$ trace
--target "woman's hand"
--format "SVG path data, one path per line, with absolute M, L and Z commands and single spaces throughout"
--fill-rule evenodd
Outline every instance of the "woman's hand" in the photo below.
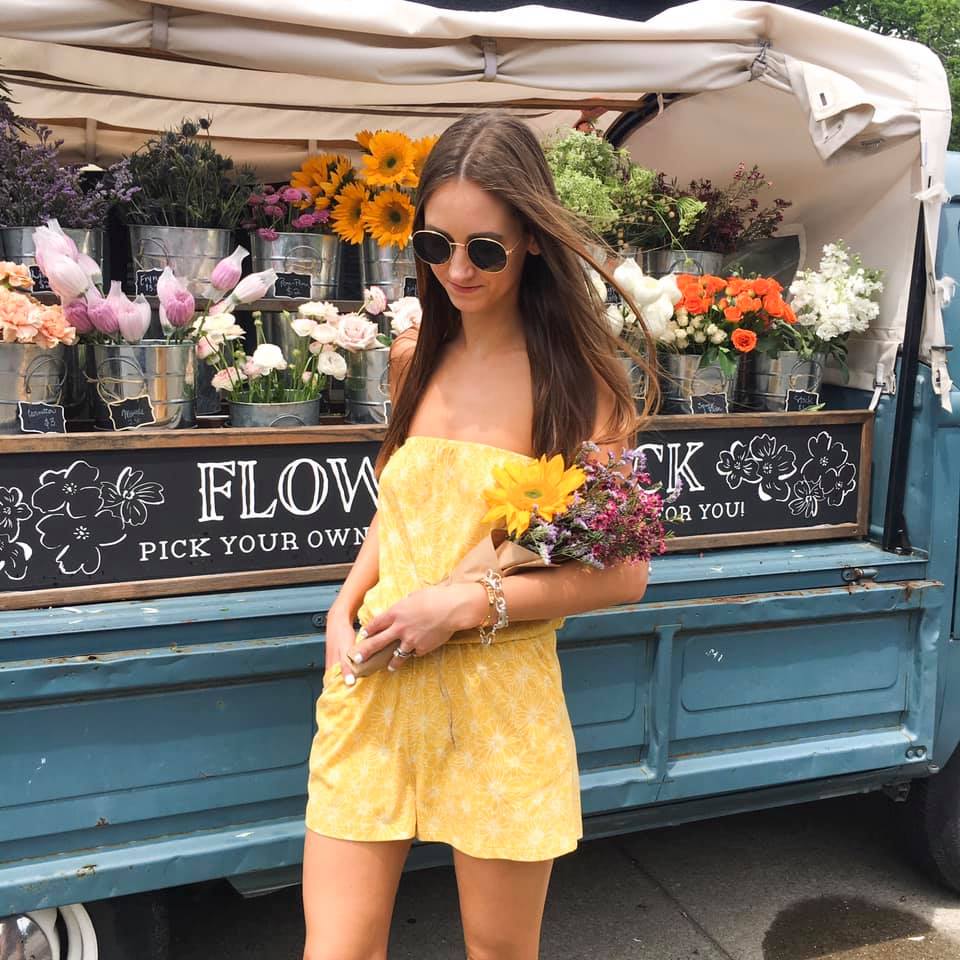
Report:
M 351 652 L 354 662 L 359 663 L 385 647 L 400 640 L 400 650 L 411 651 L 417 656 L 423 656 L 433 651 L 449 640 L 454 632 L 475 627 L 484 619 L 488 604 L 486 589 L 478 582 L 427 587 L 413 592 L 371 619 L 360 634 L 360 641 Z M 394 670 L 401 668 L 407 658 L 394 656 L 387 669 Z
M 355 637 L 355 632 L 352 620 L 349 616 L 335 613 L 332 609 L 328 612 L 327 623 L 325 633 L 325 670 L 329 670 L 335 663 L 340 662 L 344 682 L 350 687 L 356 682 L 356 678 L 351 669 L 352 664 L 347 655 L 353 645 Z

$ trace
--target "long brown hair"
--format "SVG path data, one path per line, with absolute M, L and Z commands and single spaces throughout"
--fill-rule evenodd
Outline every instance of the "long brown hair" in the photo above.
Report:
M 539 255 L 526 255 L 520 283 L 519 308 L 531 368 L 534 414 L 532 443 L 536 456 L 559 453 L 570 463 L 582 441 L 593 438 L 597 409 L 597 376 L 614 391 L 614 409 L 598 442 L 611 443 L 633 435 L 658 402 L 654 342 L 641 322 L 639 310 L 587 248 L 591 244 L 604 250 L 601 240 L 560 204 L 542 149 L 528 125 L 504 113 L 492 112 L 465 116 L 445 130 L 428 156 L 420 176 L 413 230 L 423 228 L 426 202 L 441 185 L 453 179 L 467 179 L 507 203 L 539 247 Z M 442 345 L 459 331 L 462 319 L 428 265 L 417 261 L 417 277 L 423 311 L 417 342 L 398 396 L 393 398 L 391 418 L 377 459 L 377 473 L 406 438 L 420 397 L 437 365 Z M 642 327 L 646 357 L 615 336 L 605 315 L 605 305 L 585 276 L 581 257 L 619 291 Z M 617 355 L 619 350 L 630 355 L 645 373 L 646 393 L 642 416 L 638 416 L 626 370 Z

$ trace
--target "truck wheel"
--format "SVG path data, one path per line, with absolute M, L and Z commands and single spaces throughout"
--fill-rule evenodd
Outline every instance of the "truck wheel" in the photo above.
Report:
M 960 755 L 955 753 L 941 771 L 931 777 L 912 781 L 906 803 L 898 804 L 902 834 L 911 858 L 933 879 L 955 892 L 960 894 Z
M 141 894 L 108 900 L 37 910 L 17 916 L 0 918 L 0 960 L 19 960 L 25 956 L 35 960 L 99 960 L 169 960 L 169 934 L 165 897 L 152 894 Z

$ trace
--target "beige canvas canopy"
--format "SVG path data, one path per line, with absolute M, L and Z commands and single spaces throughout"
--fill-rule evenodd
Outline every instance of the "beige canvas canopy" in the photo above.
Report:
M 361 128 L 398 127 L 415 136 L 440 131 L 463 112 L 495 106 L 517 112 L 544 133 L 571 124 L 585 104 L 610 109 L 603 123 L 642 104 L 649 94 L 668 94 L 671 105 L 634 131 L 627 143 L 637 160 L 681 176 L 727 179 L 740 161 L 759 164 L 775 184 L 776 194 L 793 200 L 790 228 L 803 237 L 808 263 L 816 263 L 821 244 L 841 237 L 887 274 L 881 321 L 851 348 L 852 385 L 870 389 L 879 363 L 889 376 L 903 332 L 917 211 L 924 204 L 930 277 L 921 356 L 935 367 L 935 387 L 948 407 L 951 388 L 942 353 L 941 289 L 932 275 L 951 111 L 946 78 L 937 56 L 922 46 L 868 33 L 818 16 L 767 3 L 704 0 L 671 9 L 647 22 L 625 21 L 536 6 L 495 13 L 451 12 L 401 0 L 347 4 L 294 0 L 273 6 L 246 0 L 191 0 L 189 6 L 122 0 L 4 0 L 0 13 L 0 69 L 25 115 L 51 124 L 73 158 L 108 162 L 186 116 L 211 115 L 216 135 L 237 160 L 255 162 L 266 176 L 284 175 L 310 150 L 347 146 Z

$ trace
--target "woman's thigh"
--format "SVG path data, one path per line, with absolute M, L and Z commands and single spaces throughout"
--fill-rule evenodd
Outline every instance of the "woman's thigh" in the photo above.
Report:
M 467 955 L 467 960 L 534 960 L 538 959 L 542 919 L 553 859 L 530 862 L 474 858 L 454 848 L 454 860 Z
M 308 828 L 305 832 L 303 867 L 303 901 L 306 929 L 304 960 L 385 960 L 392 912 L 399 881 L 412 840 L 366 842 L 337 839 L 321 835 Z

